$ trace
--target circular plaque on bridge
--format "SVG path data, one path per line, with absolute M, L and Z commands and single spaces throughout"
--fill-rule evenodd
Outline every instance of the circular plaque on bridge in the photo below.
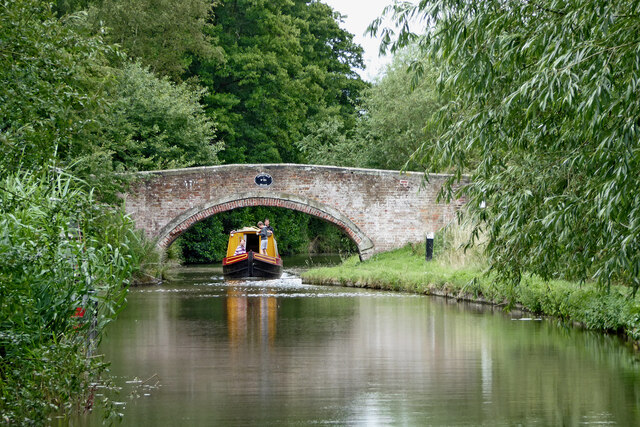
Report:
M 273 181 L 272 177 L 268 174 L 264 173 L 259 173 L 255 178 L 255 184 L 261 187 L 267 187 L 271 185 Z

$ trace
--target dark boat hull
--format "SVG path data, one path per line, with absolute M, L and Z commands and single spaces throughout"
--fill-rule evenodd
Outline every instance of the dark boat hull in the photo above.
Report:
M 246 254 L 228 257 L 223 260 L 223 274 L 225 278 L 230 279 L 255 278 L 266 278 L 273 279 L 281 277 L 283 269 L 282 259 L 265 255 L 257 254 L 251 251 Z

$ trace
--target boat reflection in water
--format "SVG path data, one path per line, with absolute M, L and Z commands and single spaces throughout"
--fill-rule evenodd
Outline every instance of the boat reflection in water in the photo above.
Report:
M 277 299 L 275 295 L 275 290 L 266 288 L 260 289 L 261 295 L 248 295 L 246 287 L 239 286 L 245 282 L 239 281 L 232 281 L 238 286 L 230 286 L 227 291 L 227 299 L 226 303 L 228 335 L 231 347 L 238 347 L 245 343 L 257 341 L 263 344 L 273 345 L 276 335 L 277 313 Z
M 259 248 L 262 242 L 262 238 L 259 234 L 260 230 L 255 227 L 247 227 L 230 233 L 226 256 L 222 261 L 224 279 L 255 278 L 266 278 L 273 279 L 280 278 L 283 271 L 283 264 L 278 252 L 277 243 L 273 234 L 267 237 L 267 247 L 266 254 L 260 254 Z M 244 240 L 244 247 L 241 245 Z

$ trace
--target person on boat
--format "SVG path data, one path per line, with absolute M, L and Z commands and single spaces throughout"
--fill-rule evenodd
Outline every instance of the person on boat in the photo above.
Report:
M 268 218 L 265 218 L 264 224 L 268 231 L 269 232 L 268 235 L 272 235 L 274 232 L 273 228 L 270 226 L 270 222 Z
M 258 222 L 258 227 L 261 231 L 257 234 L 259 235 L 261 239 L 260 254 L 267 255 L 268 236 L 273 233 L 269 229 L 270 227 L 265 226 L 265 224 L 261 221 Z M 268 222 L 268 218 L 266 221 Z
M 245 254 L 246 252 L 246 239 L 243 237 L 235 250 L 234 256 L 237 255 Z
M 267 218 L 265 218 L 265 227 L 268 229 L 269 235 L 273 235 L 274 231 L 274 230 L 269 224 L 269 219 Z M 274 238 L 273 242 L 275 249 L 275 253 L 278 254 L 277 243 Z

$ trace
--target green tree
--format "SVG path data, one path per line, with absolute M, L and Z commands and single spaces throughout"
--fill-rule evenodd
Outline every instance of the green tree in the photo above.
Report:
M 359 124 L 361 128 L 360 133 L 365 140 L 366 154 L 366 162 L 361 166 L 373 168 L 392 169 L 424 170 L 423 160 L 415 150 L 434 144 L 435 134 L 428 129 L 428 124 L 443 103 L 437 91 L 437 69 L 433 66 L 424 70 L 420 81 L 414 81 L 411 71 L 411 66 L 418 56 L 414 48 L 397 54 L 380 79 L 369 89 L 364 94 L 361 108 L 365 111 Z
M 228 216 L 223 217 L 218 214 L 195 224 L 181 236 L 178 241 L 182 251 L 182 256 L 186 263 L 211 263 L 221 261 L 226 255 L 228 240 L 228 232 L 239 227 L 232 226 L 225 230 L 225 222 L 228 222 Z M 222 220 L 227 218 L 227 221 Z
M 239 0 L 222 3 L 214 8 L 214 25 L 212 34 L 224 51 L 224 61 L 209 61 L 195 62 L 191 70 L 211 92 L 205 99 L 209 112 L 220 124 L 220 134 L 226 146 L 221 158 L 227 163 L 298 161 L 298 156 L 292 148 L 293 141 L 299 137 L 300 128 L 306 114 L 306 109 L 303 100 L 305 90 L 303 83 L 295 78 L 301 71 L 300 47 L 297 30 L 290 15 L 283 13 L 283 7 L 289 0 L 266 1 Z
M 361 79 L 355 69 L 364 69 L 363 49 L 353 41 L 353 35 L 340 27 L 344 17 L 327 5 L 318 1 L 296 0 L 291 12 L 295 19 L 295 23 L 301 33 L 299 37 L 302 51 L 303 78 L 310 94 L 315 97 L 307 100 L 309 107 L 308 118 L 312 119 L 318 115 L 339 116 L 349 130 L 353 129 L 358 115 L 358 104 L 362 93 L 369 85 Z
M 422 156 L 433 159 L 434 167 L 452 167 L 459 181 L 462 172 L 471 168 L 471 153 L 480 153 L 479 163 L 473 167 L 470 183 L 462 187 L 471 205 L 490 232 L 489 252 L 492 266 L 505 278 L 517 284 L 524 271 L 537 273 L 546 278 L 562 275 L 583 280 L 593 278 L 604 284 L 619 280 L 637 288 L 640 283 L 640 197 L 637 192 L 640 174 L 640 104 L 636 96 L 640 62 L 639 50 L 640 2 L 628 0 L 596 0 L 519 2 L 515 1 L 423 1 L 417 6 L 399 2 L 388 9 L 402 28 L 394 40 L 388 28 L 382 32 L 392 50 L 418 39 L 424 58 L 440 65 L 441 91 L 453 97 L 438 118 L 438 143 L 424 148 Z M 423 35 L 410 34 L 404 25 L 411 14 L 420 14 L 429 29 Z M 487 209 L 477 209 L 485 200 Z
M 79 11 L 88 9 L 90 4 L 94 3 L 99 0 L 56 0 L 51 2 L 52 4 L 53 10 L 59 18 L 63 17 L 66 15 L 78 12 Z
M 199 102 L 205 91 L 193 89 L 185 84 L 174 84 L 166 78 L 158 78 L 148 70 L 138 64 L 127 64 L 120 70 L 115 71 L 116 82 L 111 91 L 112 102 L 106 121 L 105 149 L 110 151 L 114 170 L 153 170 L 218 164 L 217 153 L 221 148 L 221 142 L 214 142 L 215 132 L 213 123 L 205 114 Z
M 230 163 L 259 162 L 297 162 L 303 159 L 294 143 L 305 134 L 307 120 L 330 106 L 338 106 L 335 112 L 355 117 L 355 103 L 359 89 L 365 85 L 352 70 L 352 66 L 362 64 L 361 49 L 352 42 L 352 36 L 337 26 L 339 17 L 328 7 L 317 2 L 282 0 L 259 1 L 237 0 L 215 4 L 213 26 L 208 29 L 210 35 L 224 51 L 224 60 L 195 60 L 190 70 L 210 91 L 205 100 L 207 110 L 219 125 L 219 135 L 225 142 L 225 150 L 221 155 L 224 161 Z
M 86 6 L 86 3 L 92 3 L 90 14 L 95 29 L 106 28 L 106 39 L 121 46 L 123 50 L 135 60 L 139 60 L 155 74 L 169 77 L 176 81 L 180 81 L 184 72 L 190 64 L 193 57 L 202 57 L 215 61 L 221 59 L 219 50 L 207 35 L 212 4 L 210 0 L 91 0 L 83 2 L 76 0 L 79 6 Z
M 386 169 L 424 170 L 423 159 L 420 155 L 424 146 L 434 143 L 434 132 L 428 130 L 427 125 L 443 103 L 437 89 L 437 70 L 432 68 L 424 72 L 421 79 L 416 82 L 410 70 L 413 62 L 419 57 L 415 48 L 396 54 L 392 63 L 372 86 L 362 92 L 359 106 L 360 114 L 352 130 L 339 114 L 320 116 L 310 125 L 308 134 L 297 143 L 300 149 L 311 163 Z
M 49 164 L 50 159 L 69 164 L 78 158 L 92 153 L 96 147 L 94 135 L 102 126 L 97 118 L 102 116 L 107 106 L 105 101 L 104 90 L 109 78 L 109 71 L 106 67 L 117 53 L 98 36 L 86 37 L 78 25 L 81 20 L 79 16 L 70 16 L 60 22 L 53 14 L 49 4 L 34 0 L 16 0 L 3 5 L 0 15 L 0 93 L 0 166 L 8 170 L 16 170 L 20 167 L 27 169 Z
M 296 144 L 309 163 L 327 165 L 359 167 L 365 167 L 369 159 L 368 147 L 365 140 L 364 119 L 357 123 L 355 132 L 349 132 L 345 123 L 339 116 L 327 114 L 318 116 L 308 123 L 308 133 L 300 140 Z
M 123 64 L 122 56 L 98 36 L 88 36 L 84 15 L 68 15 L 59 21 L 46 4 L 32 0 L 20 0 L 11 4 L 0 17 L 0 28 L 4 49 L 0 50 L 0 128 L 1 166 L 15 170 L 20 167 L 30 169 L 45 166 L 52 160 L 63 166 L 71 166 L 93 185 L 110 187 L 114 167 L 119 170 L 142 170 L 218 163 L 216 154 L 221 144 L 215 141 L 214 123 L 205 115 L 199 102 L 205 91 L 159 78 L 140 66 Z M 122 66 L 121 71 L 112 65 Z

